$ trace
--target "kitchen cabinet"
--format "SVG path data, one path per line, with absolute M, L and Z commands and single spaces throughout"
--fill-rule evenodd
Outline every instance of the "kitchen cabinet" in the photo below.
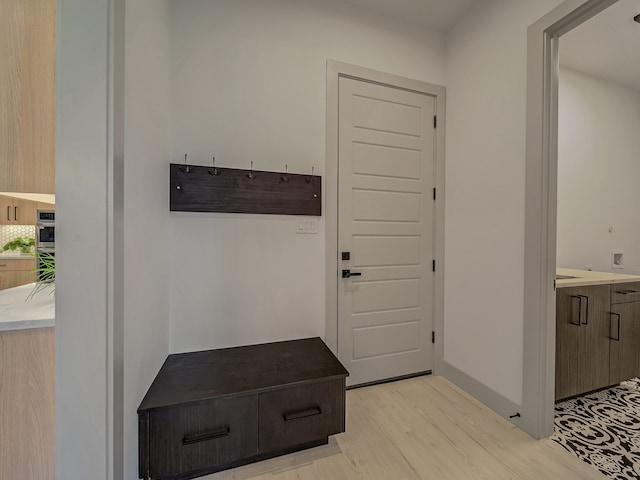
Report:
M 558 400 L 605 387 L 611 384 L 609 376 L 610 334 L 610 325 L 611 285 L 594 285 L 576 287 L 558 288 L 556 292 L 556 365 L 555 398 Z
M 37 202 L 29 200 L 12 197 L 10 196 L 0 195 L 0 225 L 36 225 L 36 218 Z
M 0 68 L 0 191 L 9 192 L 54 193 L 55 185 L 55 34 L 55 0 L 0 1 L 0 57 L 2 61 Z
M 319 337 L 281 342 L 171 355 L 167 358 L 138 409 L 139 427 L 139 477 L 145 479 L 189 479 L 256 461 L 327 443 L 329 436 L 345 431 L 345 393 L 347 372 Z
M 51 211 L 55 211 L 55 204 L 41 202 L 37 202 L 37 210 L 44 210 Z
M 36 257 L 31 258 L 18 258 L 14 259 L 10 258 L 0 258 L 0 290 L 6 289 L 35 282 L 36 280 L 36 274 L 34 270 L 36 269 Z
M 640 282 L 613 285 L 611 312 L 611 328 L 610 379 L 612 384 L 640 376 Z
M 54 381 L 55 375 L 54 328 L 35 328 L 31 329 L 10 330 L 0 331 L 0 479 L 14 480 L 54 480 Z

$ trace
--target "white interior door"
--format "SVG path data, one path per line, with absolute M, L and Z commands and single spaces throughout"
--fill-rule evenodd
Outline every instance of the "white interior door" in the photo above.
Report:
M 339 83 L 338 228 L 338 356 L 350 373 L 348 385 L 357 385 L 431 370 L 433 358 L 432 332 L 433 320 L 434 198 L 435 100 L 432 96 L 348 78 L 340 77 Z M 343 278 L 345 270 L 351 271 L 351 277 Z M 348 252 L 349 260 L 343 260 L 343 252 Z

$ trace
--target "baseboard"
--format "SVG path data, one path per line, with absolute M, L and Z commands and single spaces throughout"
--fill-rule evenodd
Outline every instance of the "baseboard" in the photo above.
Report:
M 494 411 L 515 425 L 519 427 L 519 421 L 521 417 L 513 415 L 522 414 L 522 407 L 486 386 L 445 361 L 442 361 L 441 368 L 438 373 Z

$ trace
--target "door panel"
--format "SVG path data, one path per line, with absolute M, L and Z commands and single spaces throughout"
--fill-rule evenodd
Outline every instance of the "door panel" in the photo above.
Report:
M 433 258 L 434 208 L 433 200 L 435 131 L 432 118 L 435 113 L 435 99 L 431 96 L 345 78 L 339 78 L 339 123 L 338 182 L 339 186 L 338 231 L 339 250 L 350 252 L 350 261 L 338 260 L 338 273 L 345 269 L 362 275 L 340 279 L 338 290 L 338 356 L 350 372 L 348 385 L 356 385 L 430 370 L 432 366 L 431 332 L 433 328 L 433 274 L 431 264 Z
M 353 173 L 364 175 L 377 175 L 385 177 L 419 180 L 421 173 L 421 154 L 420 150 L 405 149 L 397 147 L 391 147 L 380 145 L 373 145 L 361 143 L 354 143 L 353 148 Z
M 358 258 L 361 265 L 378 266 L 414 266 L 419 265 L 420 259 L 420 236 L 397 236 L 395 237 L 353 236 L 353 249 L 358 252 Z
M 413 321 L 415 322 L 392 325 L 372 326 L 354 329 L 354 360 L 384 355 L 395 354 L 419 350 L 420 346 L 420 329 L 419 320 Z
M 404 91 L 399 95 L 395 95 L 394 92 L 385 94 L 387 99 L 372 98 L 359 95 L 354 92 L 353 97 L 353 127 L 413 136 L 418 137 L 422 132 L 422 112 L 420 106 L 407 105 L 402 103 L 405 99 Z M 377 94 L 368 89 L 373 95 Z

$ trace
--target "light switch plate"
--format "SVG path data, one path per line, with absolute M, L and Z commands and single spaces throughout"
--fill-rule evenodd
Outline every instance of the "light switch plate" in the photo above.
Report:
M 317 220 L 304 218 L 305 219 L 298 219 L 296 223 L 296 234 L 318 234 Z

